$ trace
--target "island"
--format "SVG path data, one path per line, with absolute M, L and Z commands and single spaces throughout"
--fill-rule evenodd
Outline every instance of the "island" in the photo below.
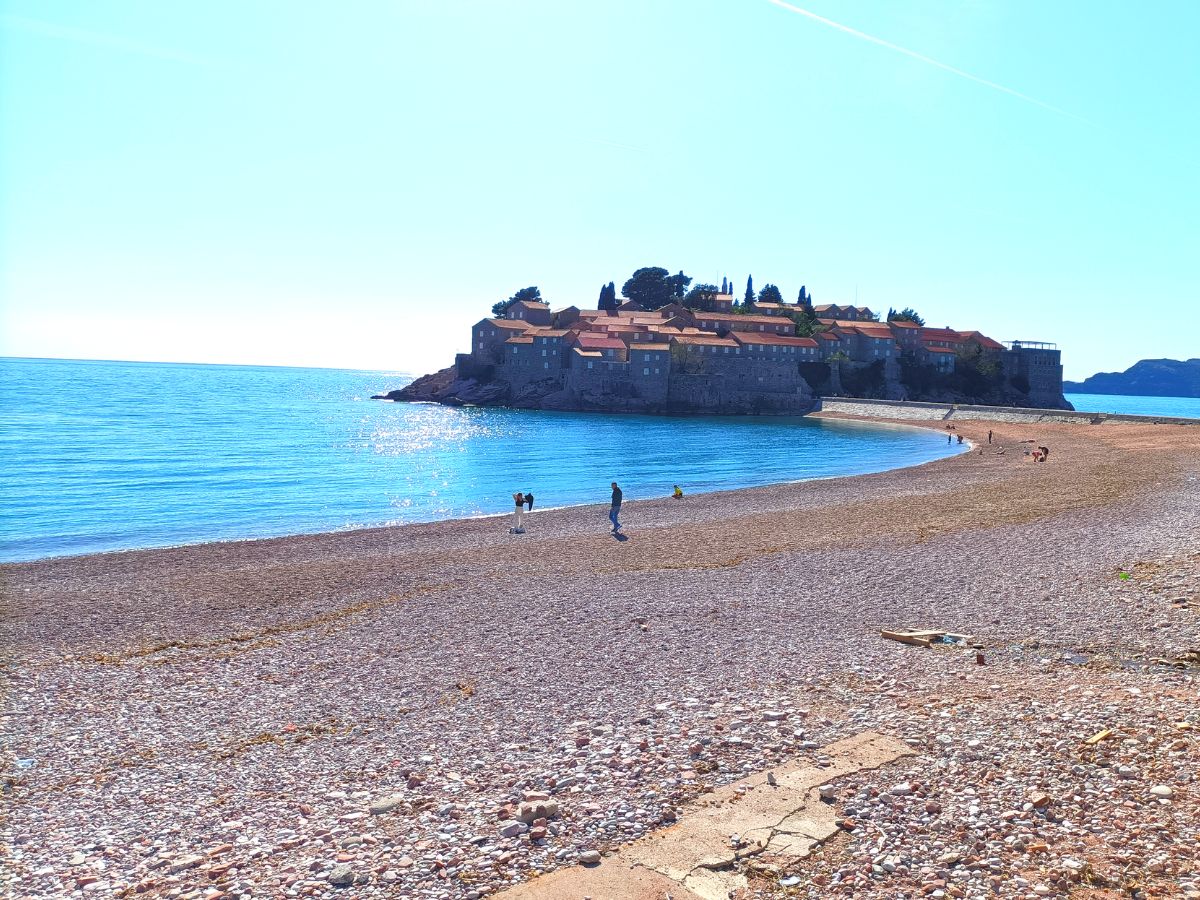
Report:
M 1020 340 L 1001 343 L 976 330 L 930 327 L 913 309 L 889 310 L 885 319 L 866 306 L 815 303 L 804 286 L 795 303 L 785 303 L 777 287 L 769 284 L 756 294 L 749 279 L 745 296 L 738 303 L 728 282 L 687 288 L 691 278 L 654 266 L 636 271 L 623 287 L 620 301 L 612 281 L 602 288 L 595 310 L 572 305 L 554 310 L 532 286 L 493 306 L 491 315 L 472 326 L 470 352 L 457 354 L 453 365 L 373 399 L 522 408 L 619 412 L 800 415 L 812 410 L 821 396 L 984 404 L 1071 410 L 1063 394 L 1061 354 L 1055 344 Z
M 1064 382 L 1064 390 L 1074 393 L 1200 398 L 1200 357 L 1186 360 L 1160 359 L 1143 359 L 1122 372 L 1104 372 L 1095 374 L 1081 382 Z

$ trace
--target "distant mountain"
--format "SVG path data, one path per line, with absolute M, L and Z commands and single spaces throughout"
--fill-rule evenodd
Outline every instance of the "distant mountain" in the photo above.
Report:
M 1167 359 L 1149 359 L 1139 361 L 1124 372 L 1098 373 L 1081 382 L 1063 381 L 1063 392 L 1147 396 L 1163 396 L 1200 398 L 1200 357 L 1184 361 Z

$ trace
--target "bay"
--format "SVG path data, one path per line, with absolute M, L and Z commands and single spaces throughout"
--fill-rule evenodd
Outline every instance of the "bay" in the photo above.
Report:
M 264 537 L 508 513 L 514 491 L 533 491 L 537 508 L 608 502 L 610 481 L 620 481 L 627 501 L 668 495 L 677 482 L 687 494 L 876 471 L 923 463 L 960 451 L 940 434 L 901 426 L 770 417 L 662 417 L 463 408 L 371 401 L 369 396 L 404 385 L 409 377 L 396 372 L 0 358 L 0 560 L 12 561 L 117 550 Z

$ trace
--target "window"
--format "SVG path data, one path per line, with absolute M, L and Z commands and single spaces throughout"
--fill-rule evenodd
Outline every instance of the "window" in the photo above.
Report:
M 549 362 L 545 362 L 547 363 L 544 363 L 544 369 L 548 369 L 549 367 Z
M 655 367 L 654 372 L 655 375 L 659 375 L 661 371 L 660 368 Z
M 648 375 L 650 374 L 650 370 L 648 367 L 643 369 L 643 373 L 644 375 Z
M 518 351 L 518 348 L 519 347 L 515 346 L 513 348 L 513 352 L 515 355 Z
M 588 359 L 587 364 L 587 368 L 592 370 L 593 366 L 593 361 Z
M 544 357 L 548 356 L 547 355 L 547 351 L 546 349 L 542 349 L 541 354 Z

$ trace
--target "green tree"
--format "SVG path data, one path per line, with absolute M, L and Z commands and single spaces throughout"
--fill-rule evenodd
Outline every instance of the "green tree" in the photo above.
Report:
M 753 303 L 755 297 L 755 293 L 753 287 L 752 275 L 750 275 L 747 280 L 747 284 L 745 294 L 743 300 L 743 305 L 748 305 Z
M 807 305 L 793 311 L 791 317 L 796 324 L 795 335 L 801 337 L 810 337 L 818 333 L 828 330 L 827 326 L 819 322 L 811 306 Z
M 717 293 L 717 286 L 710 284 L 697 284 L 690 289 L 684 297 L 682 301 L 685 306 L 693 309 L 706 307 L 711 303 Z
M 625 282 L 620 293 L 628 299 L 636 302 L 647 310 L 657 309 L 671 302 L 674 297 L 674 286 L 667 269 L 659 267 L 645 267 L 635 271 L 630 279 Z
M 602 286 L 598 303 L 597 308 L 606 311 L 615 310 L 619 304 L 616 297 L 615 285 L 612 281 L 606 285 Z
M 723 277 L 720 292 L 723 294 L 729 293 L 728 288 L 727 281 L 725 277 Z
M 811 300 L 806 290 L 806 286 L 802 286 L 799 292 L 797 300 L 797 304 L 802 307 L 811 307 Z
M 767 284 L 759 291 L 757 300 L 761 303 L 770 303 L 781 304 L 784 302 L 780 291 L 777 286 L 771 284 Z
M 676 275 L 670 276 L 667 280 L 672 286 L 672 290 L 673 296 L 677 299 L 681 299 L 685 296 L 688 286 L 692 281 L 691 276 L 686 276 L 681 269 Z
M 492 313 L 494 317 L 503 317 L 511 305 L 517 302 L 524 301 L 536 302 L 541 300 L 541 296 L 538 287 L 534 286 L 530 286 L 519 290 L 511 297 L 507 300 L 496 302 L 492 308 Z
M 906 308 L 898 312 L 889 309 L 887 321 L 907 321 L 912 322 L 919 326 L 924 326 L 926 321 L 911 308 Z

